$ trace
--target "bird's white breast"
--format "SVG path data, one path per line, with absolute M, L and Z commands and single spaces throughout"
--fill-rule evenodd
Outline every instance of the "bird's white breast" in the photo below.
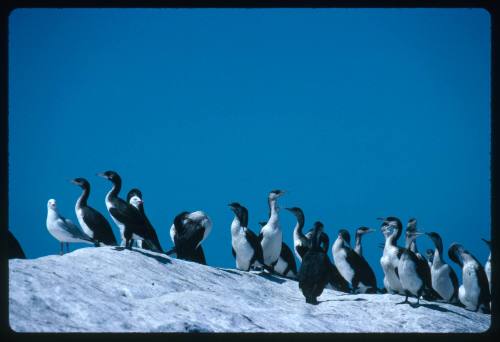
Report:
M 416 271 L 416 263 L 407 256 L 403 254 L 399 261 L 398 271 L 399 275 L 400 282 L 403 288 L 409 291 L 416 296 L 422 286 L 423 282 L 417 274 Z
M 476 274 L 475 270 L 476 266 L 474 262 L 466 262 L 463 267 L 462 271 L 462 275 L 463 285 L 460 287 L 459 296 L 460 301 L 470 310 L 475 310 L 477 303 L 479 299 L 480 289 L 478 280 Z
M 454 291 L 453 284 L 450 277 L 450 266 L 447 264 L 441 264 L 440 266 L 434 265 L 431 269 L 431 275 L 432 287 L 445 301 L 449 301 L 453 295 Z
M 385 275 L 385 279 L 390 288 L 388 288 L 388 292 L 390 290 L 401 293 L 403 292 L 403 287 L 402 289 L 401 283 L 397 276 L 395 272 L 395 268 L 397 267 L 399 262 L 397 256 L 397 249 L 392 246 L 387 247 L 386 245 L 382 258 L 381 257 L 380 262 L 382 267 Z
M 243 229 L 239 229 L 239 230 L 236 234 L 232 234 L 232 247 L 236 254 L 236 265 L 238 269 L 244 270 L 248 270 L 250 266 L 250 262 L 255 252 L 252 247 L 247 240 Z
M 89 237 L 94 238 L 94 231 L 90 229 L 90 228 L 85 222 L 83 218 L 83 213 L 82 209 L 77 208 L 76 211 L 77 220 L 82 228 L 82 229 Z
M 175 244 L 174 239 L 176 232 L 175 226 L 173 223 L 170 228 L 170 236 L 173 244 L 174 242 Z
M 281 252 L 282 238 L 282 233 L 281 229 L 277 229 L 272 227 L 268 223 L 262 228 L 261 232 L 263 236 L 261 243 L 263 249 L 264 261 L 265 264 L 269 265 L 275 262 L 279 257 Z
M 346 260 L 347 255 L 346 251 L 342 246 L 343 243 L 341 239 L 337 238 L 334 243 L 332 247 L 332 253 L 334 260 L 335 265 L 344 279 L 351 283 L 354 276 L 354 271 L 351 265 Z

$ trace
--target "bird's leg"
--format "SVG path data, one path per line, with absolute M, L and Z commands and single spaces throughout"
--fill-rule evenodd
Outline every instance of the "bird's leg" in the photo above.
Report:
M 410 304 L 410 302 L 408 300 L 408 294 L 407 296 L 406 294 L 405 299 L 403 302 L 397 303 L 395 304 L 397 305 L 402 304 L 406 304 L 404 303 Z
M 132 249 L 132 245 L 134 240 L 132 239 L 127 239 L 126 244 L 126 248 L 130 250 Z
M 100 246 L 99 241 L 95 240 L 94 245 L 95 247 L 99 247 Z
M 415 304 L 411 304 L 409 305 L 415 308 L 419 306 L 419 304 L 420 296 L 417 296 L 417 301 Z
M 60 250 L 60 255 L 63 255 L 64 253 L 64 244 L 62 241 L 60 244 L 61 249 Z
M 70 243 L 66 242 L 66 250 L 68 254 L 70 252 L 69 248 L 69 244 Z

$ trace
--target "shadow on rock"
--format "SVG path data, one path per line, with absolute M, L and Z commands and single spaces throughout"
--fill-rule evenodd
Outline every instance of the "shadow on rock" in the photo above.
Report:
M 343 299 L 330 299 L 322 301 L 319 301 L 319 303 L 326 302 L 330 302 L 330 301 L 334 302 L 339 301 L 367 301 L 367 299 L 361 298 L 345 299 L 341 298 Z M 341 296 L 340 294 L 339 296 Z
M 144 252 L 138 249 L 134 249 L 133 251 L 144 255 L 148 257 L 153 258 L 160 262 L 161 263 L 165 264 L 169 264 L 173 262 L 166 256 L 162 256 L 146 253 L 148 252 Z
M 470 319 L 470 318 L 465 315 L 459 313 L 452 310 L 447 309 L 436 304 L 422 304 L 422 302 L 419 306 L 425 307 L 429 309 L 438 311 L 443 312 L 449 312 L 460 316 L 465 318 Z
M 281 284 L 285 282 L 286 282 L 286 280 L 275 276 L 271 274 L 265 272 L 261 272 L 263 273 L 257 274 L 257 275 L 271 281 L 276 283 Z
M 229 269 L 217 268 L 218 270 L 233 274 L 240 276 L 242 276 L 242 274 L 236 271 L 230 270 Z

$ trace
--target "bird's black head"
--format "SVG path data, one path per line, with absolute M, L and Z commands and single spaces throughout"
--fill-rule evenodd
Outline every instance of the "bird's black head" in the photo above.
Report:
M 350 244 L 350 236 L 349 232 L 345 229 L 340 229 L 338 235 L 339 239 L 340 238 L 349 244 Z
M 313 228 L 314 229 L 318 229 L 319 231 L 323 230 L 324 226 L 322 222 L 318 221 L 316 221 L 315 223 L 314 221 Z
M 298 221 L 304 222 L 304 214 L 302 210 L 300 208 L 296 207 L 293 207 L 289 208 L 284 208 L 289 211 L 293 214 L 294 214 Z
M 90 186 L 89 182 L 84 178 L 76 178 L 70 181 L 72 182 L 72 183 L 79 186 L 84 189 L 88 189 Z
M 237 202 L 233 202 L 227 205 L 231 208 L 231 209 L 234 213 L 235 212 L 241 208 L 241 205 Z
M 229 204 L 229 206 L 234 213 L 238 218 L 240 222 L 242 227 L 247 227 L 248 223 L 248 212 L 247 208 L 246 208 L 237 202 L 233 202 Z
M 361 235 L 372 232 L 376 231 L 375 230 L 368 227 L 362 226 L 363 227 L 359 227 L 356 231 L 356 234 Z
M 106 171 L 104 172 L 96 174 L 101 177 L 105 178 L 113 182 L 121 181 L 121 179 L 119 175 L 114 171 Z
M 135 188 L 134 188 L 130 190 L 127 195 L 127 202 L 130 202 L 130 199 L 134 196 L 138 197 L 138 198 L 142 199 L 142 193 L 139 189 Z
M 435 245 L 439 252 L 442 252 L 443 248 L 442 240 L 439 234 L 435 232 L 426 232 L 425 234 L 433 241 Z
M 322 231 L 324 226 L 321 221 L 315 221 L 313 225 L 313 231 L 311 239 L 312 245 L 312 246 L 314 249 L 318 249 Z
M 396 237 L 396 241 L 401 235 L 402 225 L 400 220 L 396 217 L 391 217 L 391 216 L 384 219 L 381 225 L 381 231 L 385 234 L 386 231 L 392 230 L 396 230 L 397 232 Z
M 284 194 L 285 192 L 281 190 L 275 189 L 277 190 L 273 190 L 268 194 L 269 199 L 273 200 L 278 198 Z
M 449 248 L 448 250 L 448 254 L 449 258 L 460 266 L 462 267 L 463 265 L 463 263 L 460 255 L 463 251 L 463 246 L 457 243 L 452 243 Z

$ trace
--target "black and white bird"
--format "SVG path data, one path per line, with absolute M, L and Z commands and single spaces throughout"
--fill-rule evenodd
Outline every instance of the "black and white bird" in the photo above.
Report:
M 10 230 L 7 230 L 8 236 L 7 235 L 8 255 L 8 259 L 25 259 L 26 257 L 24 252 L 20 244 Z
M 115 171 L 107 171 L 98 175 L 111 181 L 113 185 L 111 190 L 107 194 L 105 198 L 105 204 L 113 220 L 119 228 L 126 249 L 131 249 L 132 247 L 133 240 L 145 240 L 155 245 L 154 235 L 147 225 L 142 214 L 133 206 L 118 196 L 121 189 L 122 183 L 121 177 Z M 160 250 L 161 250 L 161 246 L 155 246 Z
M 376 293 L 377 291 L 376 277 L 373 271 L 365 259 L 351 248 L 350 243 L 350 235 L 348 231 L 344 229 L 341 229 L 336 240 L 335 241 L 332 246 L 332 253 L 335 265 L 342 276 L 346 281 L 350 283 L 355 293 Z
M 375 232 L 377 230 L 363 226 L 361 227 L 360 227 L 356 230 L 355 239 L 355 245 L 354 250 L 358 255 L 362 256 L 362 244 L 361 239 L 362 241 L 362 236 L 366 234 L 371 232 Z
M 231 224 L 231 236 L 232 254 L 235 259 L 236 265 L 237 268 L 244 271 L 249 271 L 251 267 L 255 264 L 260 267 L 264 265 L 262 248 L 258 236 L 248 228 L 248 209 L 236 202 L 234 202 L 228 205 L 235 215 L 235 216 Z
M 54 199 L 49 199 L 47 205 L 47 214 L 46 225 L 49 232 L 53 237 L 61 243 L 61 249 L 60 254 L 64 254 L 64 243 L 66 243 L 66 249 L 69 253 L 69 243 L 83 243 L 94 244 L 94 240 L 88 236 L 82 231 L 70 220 L 59 214 L 57 207 L 56 200 Z
M 279 221 L 279 209 L 277 201 L 284 193 L 284 191 L 278 190 L 272 190 L 268 196 L 268 202 L 270 214 L 267 222 L 260 232 L 259 237 L 263 251 L 263 256 L 264 264 L 272 269 L 278 261 L 281 252 L 282 242 L 282 232 Z
M 151 241 L 147 240 L 141 240 L 137 241 L 138 247 L 160 253 L 164 252 L 163 251 L 155 229 L 154 228 L 147 217 L 144 208 L 144 203 L 141 190 L 134 188 L 128 192 L 127 197 L 127 202 L 133 206 L 141 213 L 151 235 Z
M 488 280 L 490 292 L 491 294 L 491 241 L 484 239 L 482 239 L 488 246 L 490 250 L 490 253 L 484 267 L 485 272 Z
M 95 209 L 89 206 L 87 202 L 90 194 L 90 184 L 85 178 L 76 178 L 71 181 L 74 184 L 79 186 L 83 191 L 81 195 L 77 200 L 75 206 L 75 212 L 79 223 L 85 233 L 94 240 L 96 246 L 107 245 L 115 246 L 117 243 L 111 227 L 109 223 L 102 214 Z
M 385 239 L 383 254 L 380 260 L 381 265 L 384 272 L 384 278 L 383 283 L 388 293 L 393 293 L 406 294 L 400 282 L 398 271 L 399 259 L 403 252 L 403 248 L 397 246 L 397 242 L 402 232 L 402 225 L 400 220 L 395 217 L 388 217 L 383 220 L 381 230 Z
M 211 231 L 212 227 L 212 220 L 202 211 L 189 212 L 185 211 L 176 216 L 170 230 L 170 235 L 175 247 L 172 251 L 176 253 L 177 258 L 195 262 L 202 264 L 206 264 L 206 261 L 201 244 L 204 241 Z
M 432 249 L 427 249 L 426 252 L 426 257 L 428 261 L 428 264 L 431 269 L 433 261 L 435 251 Z
M 297 268 L 295 259 L 293 253 L 288 245 L 283 241 L 281 247 L 280 256 L 277 263 L 276 263 L 274 268 L 272 269 L 266 266 L 265 268 L 271 273 L 275 273 L 284 276 L 288 278 L 295 279 L 297 278 Z M 268 222 L 258 222 L 262 229 Z
M 293 234 L 294 248 L 295 254 L 301 263 L 302 262 L 302 258 L 310 247 L 311 245 L 310 241 L 303 232 L 304 223 L 305 221 L 305 217 L 303 212 L 300 208 L 296 207 L 286 208 L 285 209 L 291 212 L 296 218 L 297 222 L 294 228 Z
M 456 304 L 458 301 L 458 291 L 459 285 L 457 276 L 453 268 L 444 261 L 443 249 L 443 245 L 441 237 L 437 232 L 429 232 L 425 233 L 433 242 L 435 246 L 435 251 L 433 252 L 432 259 L 431 272 L 432 288 L 441 296 L 444 301 Z
M 487 277 L 483 267 L 475 257 L 468 251 L 464 249 L 462 245 L 454 243 L 448 248 L 448 254 L 451 260 L 458 264 L 462 269 L 462 284 L 459 288 L 458 295 L 460 301 L 468 310 L 475 311 L 480 311 L 484 313 L 490 313 L 490 304 L 491 296 Z
M 418 306 L 421 295 L 427 298 L 442 299 L 432 288 L 432 283 L 430 275 L 426 270 L 425 266 L 428 266 L 427 262 L 423 263 L 419 260 L 415 253 L 410 248 L 411 245 L 417 237 L 424 234 L 411 229 L 406 229 L 406 236 L 405 247 L 399 259 L 398 270 L 400 282 L 404 290 L 405 300 L 399 304 L 407 303 L 413 306 Z M 416 303 L 412 305 L 408 300 L 408 296 L 414 296 L 418 299 Z
M 321 222 L 315 222 L 311 239 L 311 247 L 302 258 L 302 263 L 299 270 L 298 275 L 299 286 L 306 300 L 306 303 L 313 304 L 318 304 L 317 298 L 321 295 L 326 285 L 331 280 L 331 263 L 328 257 L 324 251 L 320 246 L 320 235 L 322 226 Z
M 414 239 L 410 246 L 410 250 L 416 255 L 419 260 L 420 263 L 422 263 L 422 267 L 424 267 L 426 271 L 429 275 L 430 277 L 430 268 L 427 260 L 423 255 L 419 253 L 417 246 L 417 241 L 418 240 Z M 406 229 L 406 231 L 414 232 L 418 232 L 417 227 L 417 221 L 415 218 L 411 218 L 408 222 Z

